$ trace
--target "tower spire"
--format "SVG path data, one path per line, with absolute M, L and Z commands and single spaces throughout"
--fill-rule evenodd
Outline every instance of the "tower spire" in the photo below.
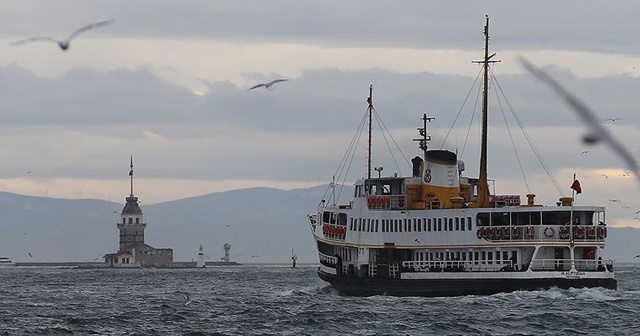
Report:
M 134 165 L 133 164 L 133 157 L 131 154 L 130 161 L 130 169 L 129 173 L 130 179 L 130 196 L 132 196 L 134 195 L 133 186 L 133 174 L 134 176 L 133 169 Z

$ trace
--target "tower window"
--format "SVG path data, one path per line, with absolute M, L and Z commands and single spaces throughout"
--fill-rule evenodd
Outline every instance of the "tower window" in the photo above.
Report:
M 132 224 L 133 222 L 133 218 L 129 218 L 128 221 L 129 224 Z
M 137 218 L 136 217 L 135 223 L 138 224 L 139 224 L 139 220 L 141 219 Z

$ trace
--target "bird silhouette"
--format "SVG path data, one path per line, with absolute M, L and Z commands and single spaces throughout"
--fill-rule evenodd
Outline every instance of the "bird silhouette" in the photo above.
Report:
M 613 118 L 609 118 L 605 119 L 605 121 L 609 121 L 614 122 L 618 120 L 620 120 L 623 118 L 619 117 L 615 117 Z
M 254 86 L 248 89 L 248 90 L 252 90 L 260 87 L 264 87 L 267 89 L 273 88 L 272 87 L 273 85 L 280 82 L 288 81 L 290 79 L 275 79 L 270 82 L 266 83 L 261 83 Z
M 92 29 L 107 25 L 113 22 L 113 19 L 108 20 L 90 24 L 78 29 L 71 34 L 67 39 L 58 40 L 54 38 L 48 37 L 34 37 L 21 40 L 10 43 L 10 45 L 15 46 L 21 45 L 27 43 L 41 41 L 48 41 L 52 42 L 57 43 L 60 48 L 65 51 L 69 48 L 71 40 L 80 34 Z
M 583 142 L 590 144 L 594 144 L 601 141 L 607 144 L 626 164 L 629 169 L 636 177 L 640 182 L 640 168 L 637 162 L 626 148 L 614 138 L 600 122 L 595 113 L 580 100 L 569 92 L 545 72 L 537 68 L 526 59 L 520 58 L 520 63 L 528 72 L 541 81 L 546 84 L 564 100 L 582 119 L 587 126 L 588 130 L 583 136 Z

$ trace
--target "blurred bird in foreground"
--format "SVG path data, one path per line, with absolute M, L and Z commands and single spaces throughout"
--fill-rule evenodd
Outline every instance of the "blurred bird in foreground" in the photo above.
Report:
M 531 74 L 547 85 L 563 99 L 582 119 L 587 126 L 587 131 L 583 136 L 583 141 L 588 144 L 594 144 L 603 141 L 620 156 L 630 170 L 640 182 L 640 170 L 636 160 L 632 156 L 628 150 L 601 125 L 600 120 L 593 111 L 586 106 L 583 102 L 569 92 L 546 73 L 540 69 L 536 67 L 526 59 L 520 58 L 519 60 L 522 66 Z
M 87 25 L 73 32 L 67 39 L 59 40 L 49 37 L 34 37 L 21 40 L 10 43 L 10 45 L 14 46 L 21 45 L 27 43 L 41 41 L 47 41 L 57 43 L 60 48 L 65 51 L 69 48 L 71 40 L 80 34 L 92 29 L 107 25 L 112 23 L 114 19 L 109 19 L 111 20 L 103 21 Z
M 276 79 L 272 81 L 267 83 L 261 83 L 254 86 L 248 89 L 248 90 L 252 90 L 260 87 L 264 87 L 267 89 L 273 88 L 272 87 L 273 85 L 279 82 L 282 82 L 290 80 L 288 79 Z

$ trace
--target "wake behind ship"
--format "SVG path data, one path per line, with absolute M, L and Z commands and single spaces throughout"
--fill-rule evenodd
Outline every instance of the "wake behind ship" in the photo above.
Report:
M 412 177 L 384 177 L 377 168 L 378 177 L 371 177 L 371 140 L 369 144 L 367 177 L 356 181 L 353 198 L 349 203 L 339 204 L 322 201 L 316 213 L 309 216 L 310 225 L 318 250 L 320 265 L 317 274 L 344 295 L 453 296 L 557 288 L 601 287 L 617 289 L 612 260 L 603 258 L 607 230 L 604 207 L 576 205 L 573 197 L 561 197 L 557 205 L 545 206 L 535 204 L 535 194 L 526 194 L 526 202 L 522 202 L 520 195 L 496 195 L 490 193 L 487 175 L 487 81 L 489 64 L 493 62 L 488 52 L 488 17 L 485 28 L 485 54 L 482 63 L 484 67 L 484 94 L 479 178 L 464 177 L 464 165 L 453 151 L 428 148 L 427 123 L 433 119 L 424 115 L 418 143 L 423 155 L 412 159 Z M 372 89 L 369 90 L 369 139 L 371 139 Z M 575 180 L 572 189 L 579 191 L 581 186 Z M 336 189 L 336 183 L 331 183 L 330 188 Z

